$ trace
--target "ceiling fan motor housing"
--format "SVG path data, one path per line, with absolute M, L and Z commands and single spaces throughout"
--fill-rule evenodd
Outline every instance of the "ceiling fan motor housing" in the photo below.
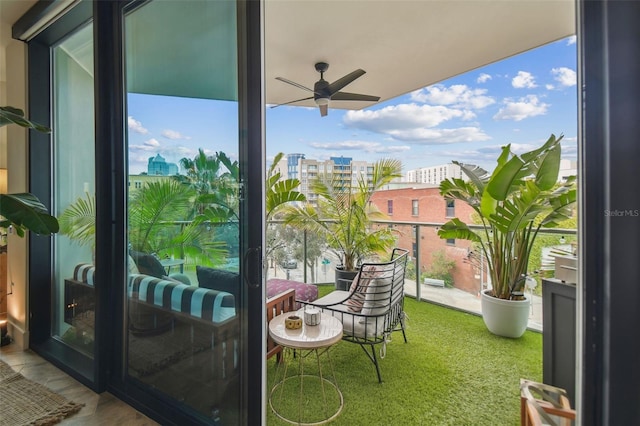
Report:
M 329 89 L 329 82 L 323 79 L 321 79 L 314 84 L 314 99 L 318 105 L 319 100 L 326 100 L 327 104 L 331 96 Z
M 315 103 L 320 109 L 321 116 L 326 116 L 328 107 L 330 100 L 347 101 L 360 101 L 377 102 L 380 98 L 376 96 L 342 92 L 340 90 L 358 78 L 365 74 L 364 70 L 358 69 L 330 83 L 324 79 L 323 73 L 327 71 L 329 67 L 328 62 L 316 62 L 315 67 L 316 71 L 320 73 L 320 79 L 314 85 L 313 90 L 303 85 L 281 77 L 276 77 L 276 79 L 299 88 L 313 93 L 313 96 L 308 97 L 284 103 L 278 105 L 285 105 L 307 100 L 314 99 Z

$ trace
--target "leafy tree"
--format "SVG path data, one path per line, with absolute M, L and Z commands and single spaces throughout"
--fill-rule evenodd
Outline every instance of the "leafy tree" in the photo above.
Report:
M 451 273 L 454 268 L 455 268 L 456 264 L 455 260 L 448 258 L 444 250 L 440 249 L 432 252 L 432 262 L 429 268 L 426 269 L 424 273 L 426 277 L 443 280 L 446 287 L 453 287 L 453 277 Z

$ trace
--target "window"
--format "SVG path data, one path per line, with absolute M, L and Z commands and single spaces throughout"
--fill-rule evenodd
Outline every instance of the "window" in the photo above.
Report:
M 454 217 L 455 215 L 455 200 L 447 200 L 446 203 L 446 217 Z
M 446 239 L 446 244 L 449 245 L 455 246 L 455 239 Z
M 390 215 L 394 214 L 393 213 L 393 200 L 388 200 L 387 203 L 387 213 Z
M 418 216 L 419 214 L 419 201 L 417 200 L 412 200 L 412 216 Z

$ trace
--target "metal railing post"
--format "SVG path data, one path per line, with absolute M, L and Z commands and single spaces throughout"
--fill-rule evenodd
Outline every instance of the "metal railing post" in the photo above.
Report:
M 415 231 L 416 250 L 415 257 L 416 279 L 416 300 L 421 301 L 421 286 L 420 263 L 420 225 L 414 225 Z
M 303 232 L 303 279 L 304 283 L 307 283 L 307 232 L 306 228 Z

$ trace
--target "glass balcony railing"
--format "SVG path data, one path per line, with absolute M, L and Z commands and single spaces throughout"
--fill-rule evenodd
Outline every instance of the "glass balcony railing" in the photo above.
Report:
M 414 298 L 474 313 L 480 313 L 480 292 L 490 287 L 485 261 L 480 250 L 465 240 L 443 240 L 436 234 L 442 223 L 383 221 L 375 221 L 374 226 L 391 228 L 396 236 L 396 246 L 408 249 L 410 253 L 405 280 L 405 294 Z M 308 283 L 333 285 L 335 281 L 335 268 L 341 264 L 341 253 L 329 248 L 325 239 L 318 235 L 295 228 L 278 221 L 270 221 L 266 227 L 265 270 L 266 279 L 283 278 Z M 529 272 L 536 280 L 536 286 L 527 287 L 526 291 L 532 296 L 532 307 L 529 325 L 531 329 L 542 330 L 541 277 L 553 277 L 554 263 L 554 254 L 567 254 L 575 251 L 576 229 L 545 229 L 539 233 L 529 262 Z M 205 237 L 222 243 L 218 247 L 224 249 L 210 266 L 226 269 L 239 270 L 237 236 L 233 224 L 203 223 Z M 195 265 L 202 261 L 188 256 L 188 254 L 175 250 L 156 253 L 162 258 L 185 258 L 180 270 L 192 278 L 192 282 L 197 282 Z M 180 234 L 188 222 L 165 223 L 166 227 Z M 379 259 L 361 259 L 362 262 Z
M 485 261 L 480 250 L 467 241 L 440 239 L 437 232 L 442 223 L 376 221 L 375 226 L 391 227 L 397 236 L 396 246 L 409 249 L 410 255 L 405 281 L 405 293 L 411 297 L 474 313 L 480 313 L 480 291 L 491 287 Z M 267 225 L 266 278 L 283 278 L 315 284 L 333 284 L 335 267 L 341 265 L 340 254 L 328 248 L 321 237 L 273 221 Z M 537 285 L 525 289 L 532 297 L 532 309 L 529 324 L 531 329 L 542 330 L 541 277 L 553 277 L 553 254 L 570 253 L 575 251 L 576 229 L 545 229 L 539 233 L 530 259 L 529 272 L 536 280 Z

